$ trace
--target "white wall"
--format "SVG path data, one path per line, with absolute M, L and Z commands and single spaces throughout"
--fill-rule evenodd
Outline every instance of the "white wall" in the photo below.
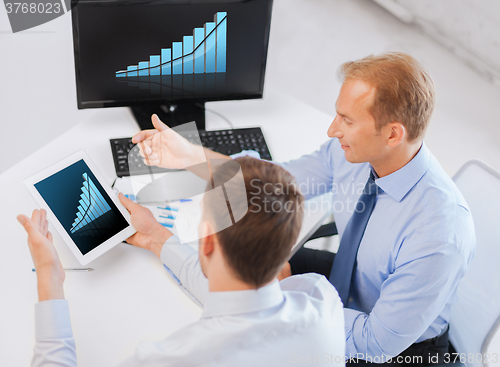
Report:
M 416 1 L 400 0 L 373 0 L 399 17 L 407 23 L 414 24 L 453 52 L 461 59 L 488 79 L 500 87 L 500 0 L 421 0 Z

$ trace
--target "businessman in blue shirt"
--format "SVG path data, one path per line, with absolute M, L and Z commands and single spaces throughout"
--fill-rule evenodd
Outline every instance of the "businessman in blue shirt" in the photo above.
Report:
M 306 198 L 328 191 L 333 191 L 333 207 L 335 220 L 341 239 L 354 210 L 354 206 L 371 171 L 378 189 L 375 205 L 359 245 L 345 309 L 346 354 L 364 360 L 382 362 L 388 357 L 401 356 L 397 362 L 416 362 L 409 357 L 422 357 L 421 362 L 426 365 L 441 361 L 448 348 L 447 334 L 450 311 L 460 279 L 464 276 L 475 251 L 475 233 L 471 215 L 463 196 L 422 141 L 433 110 L 435 94 L 433 83 L 429 75 L 415 59 L 403 53 L 388 53 L 343 64 L 339 72 L 344 82 L 336 103 L 337 115 L 328 130 L 328 137 L 335 138 L 324 144 L 314 153 L 282 165 L 295 176 L 299 185 L 308 181 Z M 332 267 L 341 265 L 334 262 L 335 254 L 302 248 L 290 261 L 290 266 L 284 268 L 283 276 L 314 271 L 329 276 Z
M 471 215 L 463 196 L 422 141 L 434 107 L 435 93 L 431 77 L 416 60 L 407 54 L 394 52 L 365 58 L 343 64 L 340 71 L 343 84 L 336 103 L 337 114 L 328 130 L 329 139 L 318 151 L 281 165 L 293 174 L 306 198 L 332 191 L 335 220 L 341 240 L 340 253 L 346 232 L 352 237 L 352 225 L 346 230 L 369 177 L 373 177 L 377 190 L 371 215 L 358 232 L 360 239 L 355 246 L 352 275 L 346 272 L 348 280 L 345 310 L 346 356 L 356 363 L 372 362 L 383 363 L 393 356 L 392 363 L 430 365 L 441 361 L 448 350 L 448 328 L 450 312 L 460 280 L 465 274 L 475 251 L 475 233 Z M 168 129 L 153 115 L 153 123 L 158 130 L 140 132 L 134 142 L 143 142 L 143 153 L 148 163 L 168 167 L 182 160 L 195 162 L 201 159 L 186 144 L 164 135 Z M 301 249 L 282 270 L 281 278 L 300 273 L 317 272 L 329 277 L 342 266 L 342 261 L 334 262 L 336 255 L 326 251 Z M 206 158 L 221 158 L 220 154 L 205 150 Z

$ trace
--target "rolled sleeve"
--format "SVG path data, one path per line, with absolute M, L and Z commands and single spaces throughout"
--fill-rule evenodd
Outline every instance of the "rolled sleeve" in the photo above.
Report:
M 395 272 L 389 276 L 382 286 L 380 297 L 369 314 L 350 309 L 345 309 L 346 345 L 346 356 L 354 355 L 359 353 L 364 356 L 373 357 L 380 356 L 393 357 L 398 355 L 421 337 L 424 332 L 442 312 L 451 295 L 456 291 L 459 281 L 463 277 L 466 266 L 461 255 L 454 246 L 446 243 L 432 242 L 427 242 L 414 246 L 408 250 L 401 253 L 396 263 L 397 267 Z M 439 334 L 440 330 L 435 333 Z

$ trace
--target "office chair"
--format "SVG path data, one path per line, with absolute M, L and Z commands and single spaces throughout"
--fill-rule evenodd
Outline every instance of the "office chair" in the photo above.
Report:
M 450 325 L 450 340 L 457 352 L 467 356 L 460 361 L 467 367 L 487 367 L 500 366 L 500 336 L 498 332 L 500 325 L 500 173 L 481 161 L 477 160 L 471 160 L 463 165 L 453 178 L 463 195 L 471 211 L 475 226 L 477 243 L 475 256 L 465 276 L 461 281 L 457 290 L 457 302 L 451 306 Z M 498 353 L 497 358 L 493 358 L 492 353 Z M 487 352 L 490 357 L 485 359 Z
M 337 228 L 335 222 L 331 222 L 320 226 L 307 240 L 306 242 L 316 239 L 321 238 L 332 236 L 338 234 Z

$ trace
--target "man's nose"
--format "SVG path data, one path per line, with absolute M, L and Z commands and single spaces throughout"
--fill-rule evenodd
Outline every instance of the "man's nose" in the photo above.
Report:
M 328 129 L 327 134 L 330 138 L 338 138 L 342 137 L 342 133 L 339 128 L 340 116 L 338 115 L 337 114 L 335 118 Z

